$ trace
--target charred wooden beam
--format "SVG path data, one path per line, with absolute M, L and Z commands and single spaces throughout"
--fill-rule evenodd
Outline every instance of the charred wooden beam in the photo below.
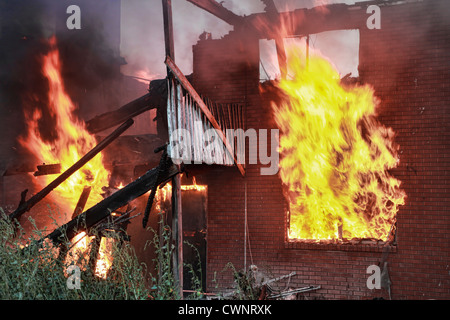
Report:
M 97 133 L 110 128 L 130 119 L 142 113 L 151 109 L 155 108 L 156 106 L 151 104 L 152 100 L 152 95 L 149 93 L 141 97 L 130 102 L 116 110 L 99 115 L 88 121 L 86 121 L 86 126 L 87 130 L 91 133 Z
M 91 187 L 89 186 L 85 186 L 81 194 L 76 206 L 72 215 L 72 219 L 73 219 L 81 213 L 82 213 L 84 209 L 88 199 L 91 191 Z
M 95 117 L 90 120 L 86 121 L 86 128 L 91 133 L 97 133 L 115 126 L 152 109 L 159 109 L 165 106 L 167 91 L 165 78 L 150 81 L 149 89 L 149 93 L 126 104 L 115 110 L 104 113 Z
M 173 256 L 173 271 L 175 280 L 177 284 L 180 297 L 183 298 L 183 256 L 182 251 L 183 245 L 181 215 L 182 217 L 181 202 L 181 197 L 176 196 L 181 193 L 180 175 L 175 175 L 172 179 L 172 201 L 173 209 L 172 213 L 174 218 L 173 231 L 173 238 L 175 238 L 175 245 L 178 247 Z M 171 0 L 162 0 L 163 9 L 164 25 L 165 42 L 166 56 L 173 61 L 175 60 L 173 30 L 172 15 Z M 162 162 L 167 162 L 167 145 L 162 149 L 164 150 L 161 161 L 157 169 L 157 180 L 161 173 L 161 169 L 165 169 L 165 164 Z M 148 207 L 152 201 L 157 187 L 153 187 L 147 204 L 146 213 L 147 216 Z M 171 68 L 167 64 L 167 77 L 173 84 L 173 76 Z M 145 228 L 147 221 L 148 217 L 144 217 L 143 224 Z M 175 165 L 178 171 L 180 170 L 180 165 Z M 160 147 L 159 149 L 155 150 L 155 153 L 162 150 Z M 170 126 L 167 127 L 170 131 Z
M 186 0 L 189 2 L 206 11 L 210 13 L 231 25 L 238 25 L 243 23 L 244 19 L 240 16 L 227 9 L 220 4 L 213 0 Z
M 46 238 L 51 240 L 56 244 L 60 244 L 64 239 L 64 235 L 70 240 L 78 233 L 82 231 L 87 231 L 106 218 L 110 216 L 112 212 L 124 206 L 131 201 L 144 194 L 150 190 L 155 184 L 160 184 L 171 178 L 179 173 L 179 171 L 173 164 L 165 168 L 167 168 L 164 172 L 160 173 L 160 179 L 157 181 L 157 168 L 152 169 L 139 178 L 113 194 L 82 213 L 75 218 L 46 236 Z
M 174 46 L 173 27 L 172 18 L 172 5 L 171 0 L 162 0 L 163 16 L 164 29 L 165 45 L 165 50 L 166 54 L 174 59 L 175 55 Z
M 173 261 L 174 266 L 173 271 L 175 279 L 177 279 L 178 283 L 178 287 L 180 292 L 180 297 L 183 297 L 183 268 L 184 264 L 183 259 L 183 229 L 182 216 L 183 218 L 182 209 L 181 186 L 181 179 L 180 175 L 172 177 L 172 240 L 175 246 L 176 250 L 174 250 Z
M 252 14 L 244 17 L 245 23 L 241 26 L 246 29 L 248 33 L 254 32 L 259 39 L 275 39 L 276 31 L 282 31 L 284 37 L 294 37 L 305 36 L 309 34 L 314 34 L 326 31 L 365 28 L 368 16 L 366 12 L 366 8 L 371 5 L 387 6 L 394 5 L 382 0 L 374 0 L 353 5 L 341 4 L 334 4 L 308 9 L 297 9 L 290 12 L 278 12 L 278 23 L 274 25 L 274 14 L 271 12 L 264 12 Z
M 273 37 L 275 41 L 277 56 L 282 80 L 285 79 L 287 74 L 287 57 L 284 44 L 283 35 L 276 27 L 273 31 L 274 34 L 270 37 Z M 271 25 L 280 26 L 280 16 L 278 11 L 273 1 L 274 0 L 261 0 L 266 5 L 265 10 L 269 20 L 270 18 Z
M 59 174 L 61 171 L 61 164 L 44 164 L 42 165 L 38 165 L 37 167 L 37 171 L 34 172 L 34 176 L 48 175 L 53 174 Z
M 33 162 L 33 164 L 27 163 L 13 163 L 12 165 L 3 172 L 2 176 L 7 176 L 20 175 L 35 172 L 36 170 L 36 166 Z
M 105 148 L 131 126 L 135 122 L 131 119 L 124 123 L 112 133 L 104 139 L 85 155 L 68 169 L 59 176 L 43 189 L 32 197 L 27 201 L 21 202 L 16 210 L 9 215 L 10 220 L 19 219 L 22 214 L 28 211 L 35 205 L 43 199 L 54 189 L 67 179 L 74 173 L 84 166 L 88 162 Z
M 156 185 L 155 184 L 151 190 L 147 203 L 144 214 L 144 217 L 142 222 L 143 224 L 143 228 L 145 229 L 148 222 L 149 217 L 158 186 Z M 164 151 L 159 164 L 157 168 L 157 174 L 156 179 L 159 179 L 160 173 L 165 170 L 165 166 L 167 162 L 167 145 L 163 146 Z M 157 148 L 157 150 L 155 150 L 155 153 L 161 151 L 161 148 Z

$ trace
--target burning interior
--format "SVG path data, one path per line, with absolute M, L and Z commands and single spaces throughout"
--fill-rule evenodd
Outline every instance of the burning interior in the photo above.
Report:
M 427 30 L 435 37 L 433 41 L 402 29 L 430 23 L 428 17 L 415 18 L 426 9 L 436 18 L 449 6 L 440 0 L 391 2 L 385 1 L 322 5 L 282 11 L 275 1 L 262 1 L 264 12 L 241 16 L 214 1 L 187 0 L 198 10 L 205 11 L 230 25 L 233 30 L 218 40 L 206 31 L 192 47 L 193 74 L 185 75 L 176 63 L 171 0 L 162 0 L 166 77 L 144 82 L 142 69 L 136 77 L 125 77 L 119 73 L 123 64 L 117 40 L 113 52 L 105 53 L 100 43 L 90 43 L 89 28 L 69 35 L 63 22 L 56 20 L 52 36 L 18 34 L 15 30 L 3 28 L 0 41 L 20 47 L 31 71 L 22 80 L 14 79 L 1 91 L 2 103 L 17 109 L 8 118 L 21 124 L 5 136 L 14 137 L 14 152 L 5 151 L 1 179 L 1 204 L 10 219 L 26 224 L 28 216 L 50 231 L 41 241 L 50 240 L 59 247 L 58 255 L 74 265 L 79 257 L 89 257 L 87 265 L 99 278 L 106 278 L 113 263 L 111 246 L 125 241 L 133 244 L 140 259 L 154 268 L 156 255 L 143 250 L 149 238 L 144 232 L 147 227 L 158 230 L 162 221 L 172 227 L 174 250 L 173 268 L 181 295 L 191 290 L 192 274 L 182 265 L 200 259 L 201 285 L 205 292 L 213 292 L 219 281 L 221 290 L 229 289 L 235 280 L 219 271 L 230 262 L 255 274 L 256 266 L 267 266 L 271 273 L 260 279 L 266 298 L 289 296 L 321 298 L 371 298 L 375 293 L 365 287 L 367 265 L 380 264 L 394 276 L 399 284 L 397 298 L 418 296 L 407 283 L 412 278 L 401 274 L 402 267 L 420 264 L 412 253 L 427 240 L 438 251 L 448 232 L 448 211 L 426 201 L 422 187 L 426 178 L 436 177 L 437 188 L 426 182 L 438 195 L 445 195 L 446 169 L 421 175 L 416 163 L 426 163 L 427 155 L 418 152 L 428 144 L 444 146 L 435 156 L 441 160 L 448 144 L 433 121 L 442 121 L 442 128 L 447 128 L 447 113 L 440 111 L 425 119 L 427 131 L 413 117 L 422 115 L 429 87 L 437 83 L 421 76 L 423 70 L 443 69 L 448 63 L 438 57 L 450 35 L 449 25 L 438 19 Z M 324 48 L 313 47 L 320 34 L 331 40 L 337 30 L 348 32 L 345 37 L 357 39 L 350 74 L 342 73 Z M 436 267 L 429 285 L 420 292 L 430 297 L 449 297 L 448 263 L 432 251 L 418 260 L 432 259 Z M 424 211 L 436 238 L 414 239 L 423 217 L 414 209 L 425 200 Z M 367 28 L 368 6 L 379 6 L 387 26 L 375 30 Z M 449 92 L 448 78 L 441 77 L 442 99 L 433 100 L 427 108 L 446 111 Z M 269 285 L 287 278 L 297 287 L 275 295 Z M 406 51 L 416 42 L 431 49 L 415 56 Z M 262 175 L 270 160 L 278 159 L 275 174 Z M 113 1 L 109 13 L 120 20 L 120 1 Z M 391 281 L 380 295 L 391 297 Z M 277 139 L 266 139 L 267 130 L 275 132 Z M 116 21 L 108 29 L 120 34 Z M 271 54 L 266 54 L 267 40 L 273 45 Z M 411 140 L 411 130 L 418 133 L 418 141 Z M 400 27 L 394 21 L 397 16 L 405 20 Z M 330 44 L 330 52 L 337 51 L 335 42 Z M 78 62 L 77 53 L 89 58 Z M 58 214 L 50 217 L 48 207 Z M 404 232 L 403 243 L 396 237 Z M 64 2 L 52 9 L 64 8 Z M 78 4 L 89 7 L 86 0 Z
M 397 147 L 394 142 L 394 132 L 376 121 L 376 100 L 370 86 L 342 85 L 339 75 L 329 62 L 319 56 L 313 56 L 306 62 L 300 60 L 298 51 L 292 51 L 288 64 L 294 71 L 293 80 L 281 80 L 279 87 L 286 96 L 282 105 L 273 105 L 275 120 L 281 129 L 280 150 L 281 154 L 280 169 L 281 180 L 287 188 L 290 216 L 289 239 L 333 239 L 337 240 L 370 238 L 387 241 L 392 240 L 396 216 L 400 205 L 404 204 L 405 195 L 400 188 L 400 181 L 389 175 L 388 170 L 398 166 Z

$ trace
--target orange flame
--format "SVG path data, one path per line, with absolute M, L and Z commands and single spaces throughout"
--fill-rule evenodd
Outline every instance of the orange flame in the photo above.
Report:
M 115 238 L 102 237 L 100 243 L 99 253 L 97 262 L 95 272 L 96 275 L 102 278 L 107 278 L 108 272 L 110 268 L 112 265 L 112 257 L 110 253 L 113 251 L 113 247 L 115 242 Z
M 168 182 L 163 188 L 159 188 L 156 193 L 155 197 L 156 201 L 155 207 L 157 211 L 163 210 L 162 209 L 162 204 L 165 202 L 170 200 L 172 193 L 172 185 Z M 184 191 L 191 191 L 206 192 L 207 190 L 207 186 L 205 185 L 201 185 L 197 184 L 195 177 L 193 177 L 191 185 L 181 185 L 181 190 Z M 147 194 L 147 195 L 150 194 L 150 190 Z
M 196 180 L 194 176 L 193 178 L 192 185 L 181 185 L 181 190 L 188 191 L 204 191 L 208 188 L 207 187 L 206 185 L 198 185 L 196 182 Z
M 43 74 L 46 78 L 49 86 L 48 97 L 48 110 L 55 120 L 53 129 L 57 138 L 52 141 L 44 140 L 39 129 L 39 122 L 42 117 L 42 112 L 37 109 L 25 114 L 28 131 L 27 136 L 19 138 L 20 144 L 29 150 L 36 158 L 45 163 L 50 164 L 60 163 L 62 172 L 66 170 L 93 148 L 97 143 L 96 138 L 86 130 L 84 122 L 80 121 L 74 114 L 76 107 L 66 92 L 61 75 L 61 66 L 55 36 L 49 40 L 50 50 L 43 58 Z M 101 152 L 56 188 L 49 196 L 63 210 L 71 215 L 85 186 L 91 186 L 91 193 L 85 207 L 89 207 L 102 200 L 102 188 L 109 185 L 110 172 L 103 167 L 103 158 Z M 89 239 L 81 233 L 73 239 L 73 244 L 82 238 L 74 247 L 76 254 L 83 254 L 87 250 Z M 35 181 L 41 189 L 54 180 L 54 175 L 38 177 Z
M 288 235 L 290 239 L 335 239 L 369 238 L 385 240 L 391 235 L 399 206 L 404 204 L 405 194 L 400 188 L 401 182 L 390 175 L 387 170 L 397 167 L 399 160 L 397 155 L 398 147 L 393 141 L 395 134 L 391 128 L 386 128 L 376 120 L 376 109 L 377 103 L 372 89 L 368 86 L 341 86 L 339 75 L 330 62 L 316 54 L 310 57 L 308 63 L 298 50 L 291 50 L 289 54 L 288 67 L 293 76 L 290 80 L 280 80 L 278 86 L 287 98 L 278 105 L 273 104 L 274 117 L 281 131 L 280 140 L 280 176 L 285 187 L 290 211 L 290 224 Z
M 31 115 L 26 113 L 28 135 L 24 138 L 20 138 L 19 142 L 45 164 L 60 163 L 62 172 L 67 169 L 94 147 L 97 143 L 96 138 L 86 130 L 84 123 L 77 118 L 74 114 L 76 107 L 70 98 L 66 93 L 60 71 L 61 67 L 59 57 L 59 53 L 56 47 L 56 38 L 52 37 L 50 41 L 51 49 L 49 53 L 43 57 L 43 73 L 48 81 L 49 87 L 48 98 L 49 102 L 48 107 L 50 114 L 55 118 L 54 129 L 57 138 L 50 142 L 43 139 L 40 133 L 38 124 L 43 114 L 36 108 Z M 88 207 L 102 200 L 102 187 L 107 186 L 110 173 L 103 167 L 102 155 L 98 154 L 81 169 L 76 172 L 69 178 L 54 190 L 50 196 L 66 210 L 70 212 L 75 208 L 79 196 L 83 190 L 84 186 L 88 185 L 92 187 L 91 194 L 87 204 Z M 54 180 L 54 176 L 49 175 L 35 180 L 42 188 Z

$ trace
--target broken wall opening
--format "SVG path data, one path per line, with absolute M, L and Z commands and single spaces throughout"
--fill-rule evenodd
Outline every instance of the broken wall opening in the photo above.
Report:
M 315 53 L 322 55 L 331 61 L 340 73 L 341 77 L 348 76 L 355 78 L 359 77 L 359 58 L 360 36 L 359 29 L 351 29 L 347 30 L 340 30 L 326 31 L 305 36 L 293 37 L 287 37 L 283 39 L 285 50 L 288 55 L 290 50 L 301 51 L 305 55 L 305 59 Z M 277 55 L 275 39 L 259 39 L 260 61 L 260 82 L 279 79 L 281 76 L 280 67 Z M 287 78 L 292 77 L 292 70 L 287 70 Z

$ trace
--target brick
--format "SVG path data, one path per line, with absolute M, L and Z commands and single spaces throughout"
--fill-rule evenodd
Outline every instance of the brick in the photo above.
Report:
M 384 125 L 392 127 L 397 134 L 396 141 L 400 146 L 400 166 L 392 171 L 395 176 L 401 180 L 408 197 L 398 213 L 397 247 L 388 256 L 389 270 L 393 284 L 393 299 L 450 298 L 450 281 L 448 275 L 449 234 L 448 229 L 450 218 L 449 175 L 450 171 L 449 140 L 450 72 L 447 67 L 450 56 L 450 22 L 440 19 L 449 6 L 446 0 L 435 0 L 382 6 L 382 30 L 360 29 L 360 49 L 359 66 L 360 80 L 374 88 L 376 96 L 380 98 L 379 119 Z M 291 285 L 302 286 L 320 284 L 322 289 L 304 296 L 329 299 L 370 299 L 381 296 L 387 297 L 386 292 L 366 289 L 367 266 L 381 262 L 382 247 L 302 244 L 285 241 L 286 220 L 285 211 L 286 206 L 279 177 L 259 176 L 260 165 L 248 165 L 246 179 L 241 178 L 236 168 L 208 168 L 207 176 L 208 192 L 208 290 L 214 291 L 213 275 L 215 271 L 222 287 L 232 286 L 233 282 L 231 271 L 220 273 L 227 262 L 231 262 L 238 268 L 243 267 L 244 253 L 244 181 L 247 181 L 247 215 L 250 243 L 247 249 L 247 265 L 253 260 L 260 268 L 269 267 L 277 277 L 295 270 L 298 276 L 291 278 Z M 242 103 L 246 106 L 247 128 L 274 128 L 270 104 L 259 91 L 259 56 L 257 42 L 243 41 L 232 32 L 223 39 L 200 41 L 194 46 L 194 87 L 202 94 L 219 103 Z

